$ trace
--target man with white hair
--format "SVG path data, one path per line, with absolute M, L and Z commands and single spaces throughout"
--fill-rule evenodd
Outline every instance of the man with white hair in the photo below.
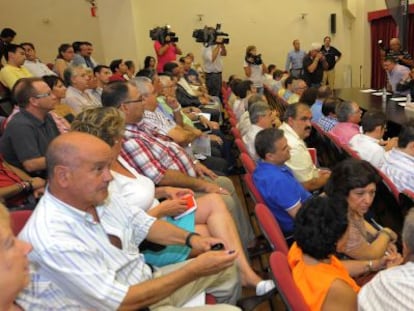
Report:
M 303 69 L 304 73 L 303 77 L 309 87 L 314 87 L 319 88 L 321 85 L 324 70 L 327 70 L 329 66 L 324 55 L 320 52 L 321 44 L 317 43 L 312 43 L 308 54 L 304 57 L 303 62 Z

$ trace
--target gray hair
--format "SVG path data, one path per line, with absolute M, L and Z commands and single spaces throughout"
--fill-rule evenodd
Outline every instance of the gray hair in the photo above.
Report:
M 404 224 L 402 232 L 402 239 L 403 243 L 405 243 L 407 248 L 408 248 L 410 254 L 414 252 L 414 210 L 412 207 L 407 214 L 405 218 Z
M 64 81 L 66 86 L 71 86 L 72 84 L 72 78 L 76 76 L 76 71 L 80 69 L 85 69 L 87 68 L 83 65 L 77 65 L 75 66 L 68 66 L 64 71 L 63 75 Z
M 335 111 L 337 118 L 339 122 L 347 122 L 349 118 L 354 112 L 353 106 L 353 102 L 351 101 L 343 101 L 337 105 Z
M 138 90 L 141 95 L 148 95 L 149 93 L 148 84 L 151 85 L 152 85 L 152 81 L 148 77 L 138 76 L 140 77 L 136 77 L 131 81 L 134 83 Z
M 161 75 L 159 76 L 160 82 L 163 86 L 164 87 L 166 87 L 169 81 L 170 82 L 172 81 L 170 76 L 165 75 Z
M 248 111 L 251 124 L 257 124 L 259 120 L 259 118 L 266 115 L 266 114 L 270 109 L 269 105 L 267 104 L 263 101 L 258 101 L 249 106 Z
M 302 106 L 308 109 L 310 109 L 308 105 L 300 102 L 296 102 L 298 103 L 289 104 L 286 108 L 285 112 L 283 116 L 283 120 L 284 122 L 288 122 L 289 118 L 291 118 L 295 119 L 297 115 L 297 112 L 300 106 Z

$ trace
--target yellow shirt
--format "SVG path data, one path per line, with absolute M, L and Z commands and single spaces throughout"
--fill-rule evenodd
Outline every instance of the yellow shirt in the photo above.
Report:
M 5 86 L 11 90 L 16 82 L 21 78 L 33 77 L 33 76 L 24 66 L 18 67 L 7 64 L 1 69 L 0 74 L 0 82 Z

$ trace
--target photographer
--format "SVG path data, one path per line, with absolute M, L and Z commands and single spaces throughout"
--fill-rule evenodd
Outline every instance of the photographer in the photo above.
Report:
M 217 38 L 213 44 L 206 47 L 204 45 L 202 52 L 202 57 L 204 64 L 204 68 L 207 90 L 208 88 L 208 93 L 212 96 L 216 96 L 221 98 L 222 74 L 222 67 L 223 69 L 222 60 L 222 56 L 226 56 L 227 52 L 224 44 L 223 43 L 223 38 Z
M 303 62 L 304 75 L 304 79 L 308 85 L 308 87 L 314 87 L 319 88 L 321 85 L 324 70 L 328 70 L 329 65 L 324 55 L 320 52 L 321 46 L 319 43 L 312 43 L 311 48 L 308 54 L 304 57 Z
M 181 49 L 178 47 L 177 43 L 172 40 L 171 41 L 171 36 L 169 32 L 166 32 L 166 34 L 164 38 L 164 42 L 158 41 L 160 40 L 155 40 L 154 44 L 154 48 L 156 53 L 157 59 L 157 72 L 159 73 L 163 71 L 164 64 L 176 60 L 176 55 L 181 55 L 182 53 Z
M 392 38 L 389 43 L 389 49 L 385 49 L 385 48 L 383 43 L 381 39 L 378 43 L 381 50 L 380 52 L 382 61 L 386 60 L 385 59 L 385 58 L 390 57 L 394 58 L 394 59 L 397 64 L 405 66 L 409 68 L 413 68 L 414 66 L 414 61 L 412 57 L 408 52 L 408 51 L 401 49 L 401 44 L 399 39 L 397 38 Z
M 267 71 L 266 65 L 263 62 L 261 58 L 261 54 L 257 54 L 257 50 L 255 46 L 251 45 L 246 48 L 246 54 L 244 64 L 244 70 L 247 78 L 253 82 L 253 86 L 256 87 L 258 93 L 263 93 L 263 87 L 264 75 Z

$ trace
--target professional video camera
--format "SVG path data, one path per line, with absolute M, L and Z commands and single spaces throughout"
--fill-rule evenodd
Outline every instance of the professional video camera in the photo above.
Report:
M 163 46 L 166 43 L 171 43 L 178 42 L 178 38 L 175 33 L 170 31 L 170 27 L 171 26 L 167 25 L 163 27 L 157 27 L 149 31 L 150 38 L 155 41 L 159 41 Z
M 203 29 L 197 29 L 193 31 L 193 35 L 192 35 L 196 40 L 196 42 L 198 42 L 202 43 L 206 47 L 213 45 L 217 43 L 224 44 L 228 44 L 229 42 L 229 38 L 222 38 L 221 42 L 217 40 L 220 36 L 224 37 L 228 37 L 228 33 L 221 32 L 221 24 L 216 24 L 216 28 L 210 27 L 205 26 Z
M 255 65 L 261 65 L 263 62 L 261 56 L 261 54 L 253 55 L 255 54 L 248 53 L 245 58 L 245 61 L 250 64 Z

